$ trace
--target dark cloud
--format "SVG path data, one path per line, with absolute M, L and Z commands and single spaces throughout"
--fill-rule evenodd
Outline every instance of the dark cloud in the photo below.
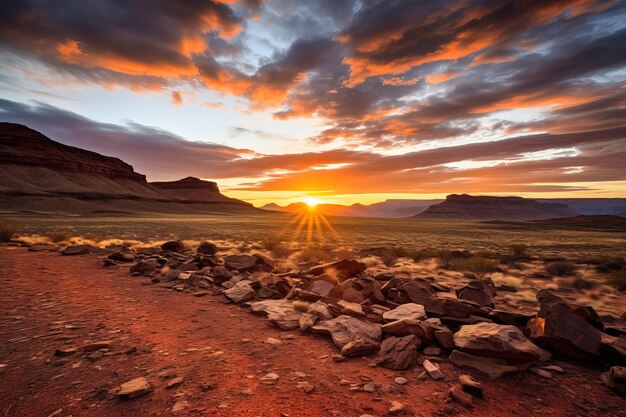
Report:
M 321 123 L 320 133 L 310 138 L 299 155 L 261 155 L 222 146 L 187 141 L 170 133 L 131 123 L 123 126 L 104 124 L 40 103 L 32 106 L 2 101 L 2 119 L 26 123 L 64 141 L 127 159 L 149 175 L 158 172 L 169 178 L 190 174 L 212 178 L 249 177 L 252 189 L 281 190 L 313 188 L 341 192 L 396 191 L 400 192 L 485 191 L 539 191 L 580 188 L 580 182 L 624 180 L 623 154 L 626 120 L 623 75 L 626 64 L 626 3 L 606 0 L 516 0 L 418 1 L 404 0 L 340 1 L 254 0 L 202 1 L 198 0 L 125 2 L 121 0 L 59 1 L 28 0 L 0 2 L 0 56 L 20 57 L 2 66 L 22 72 L 21 59 L 33 60 L 59 74 L 107 86 L 123 85 L 135 89 L 165 89 L 176 105 L 184 102 L 180 92 L 199 87 L 247 99 L 251 110 L 272 111 L 276 119 L 316 117 Z M 232 127 L 231 134 L 253 135 L 271 140 L 285 140 L 263 131 Z M 341 148 L 316 153 L 318 145 Z M 426 141 L 429 150 L 411 152 Z

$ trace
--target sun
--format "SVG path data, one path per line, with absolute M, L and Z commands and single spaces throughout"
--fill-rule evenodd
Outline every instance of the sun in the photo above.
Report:
M 302 198 L 302 200 L 306 205 L 310 207 L 314 207 L 321 203 L 322 202 L 318 199 L 313 197 L 306 197 Z

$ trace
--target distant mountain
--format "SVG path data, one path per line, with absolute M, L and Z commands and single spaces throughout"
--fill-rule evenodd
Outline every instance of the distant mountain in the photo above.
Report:
M 561 198 L 559 199 L 534 199 L 537 201 L 542 202 L 559 203 L 566 204 L 574 211 L 582 215 L 623 215 L 626 211 L 626 198 Z
M 579 215 L 581 216 L 525 221 L 490 221 L 484 222 L 500 228 L 515 230 L 531 229 L 536 230 L 539 228 L 557 230 L 586 230 L 616 232 L 626 232 L 626 217 L 611 215 Z
M 391 217 L 398 218 L 409 217 L 422 212 L 432 205 L 440 202 L 444 200 L 430 200 L 388 199 L 387 201 L 371 204 L 372 205 L 354 204 L 349 206 L 337 204 L 321 204 L 316 207 L 325 215 L 338 216 L 361 217 Z M 286 206 L 280 206 L 274 203 L 269 203 L 260 208 L 267 210 L 286 212 L 297 212 L 302 210 L 306 207 L 305 203 L 293 203 Z
M 575 216 L 577 213 L 570 209 L 566 204 L 541 202 L 520 197 L 471 196 L 466 194 L 453 194 L 447 196 L 445 201 L 431 206 L 423 212 L 413 217 L 426 219 L 431 218 L 458 219 L 479 220 L 521 220 L 542 219 Z
M 260 211 L 248 203 L 221 195 L 216 183 L 189 177 L 179 181 L 148 183 L 145 176 L 134 171 L 132 166 L 119 159 L 55 142 L 38 132 L 22 125 L 10 123 L 0 123 L 0 211 L 11 212 L 28 211 L 52 213 L 139 212 L 186 213 Z

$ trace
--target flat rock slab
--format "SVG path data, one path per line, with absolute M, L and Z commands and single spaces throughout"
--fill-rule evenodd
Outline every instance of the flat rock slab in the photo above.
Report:
M 421 345 L 421 341 L 416 335 L 411 335 L 400 338 L 396 337 L 388 337 L 382 342 L 381 347 L 377 361 L 377 365 L 388 369 L 397 370 L 407 369 L 413 367 L 417 359 L 417 348 Z
M 538 347 L 528 339 L 524 335 L 517 327 L 510 325 L 502 325 L 494 323 L 480 323 L 476 324 L 462 326 L 460 330 L 454 334 L 454 341 L 455 345 L 459 350 L 476 355 L 494 358 L 503 359 L 513 363 L 519 363 L 530 362 L 540 360 L 547 360 L 551 357 L 550 353 Z
M 380 341 L 382 334 L 381 325 L 362 320 L 346 315 L 342 315 L 333 319 L 320 322 L 312 327 L 312 331 L 319 334 L 330 334 L 335 344 L 340 348 L 358 337 L 365 339 L 371 339 L 375 341 Z
M 130 399 L 138 397 L 146 394 L 152 391 L 152 387 L 146 378 L 142 377 L 134 379 L 120 385 L 118 390 L 116 394 L 118 397 Z
M 422 320 L 426 318 L 425 310 L 423 305 L 418 304 L 414 303 L 407 303 L 399 306 L 392 310 L 383 313 L 383 320 L 386 322 L 390 322 L 399 320 L 406 319 Z
M 87 254 L 91 251 L 91 246 L 87 245 L 71 245 L 61 250 L 61 254 L 67 256 L 80 255 Z
M 246 280 L 237 283 L 231 288 L 224 291 L 223 294 L 230 300 L 236 303 L 240 303 L 251 300 L 254 297 L 255 293 L 254 289 L 250 286 L 250 282 Z
M 507 364 L 507 362 L 501 359 L 490 358 L 474 355 L 456 350 L 454 350 L 449 358 L 452 363 L 457 366 L 463 368 L 468 368 L 476 370 L 484 374 L 493 379 L 496 379 L 502 376 L 516 372 L 519 370 L 518 368 Z
M 259 314 L 266 315 L 269 321 L 278 327 L 282 330 L 294 330 L 299 328 L 299 320 L 302 313 L 295 310 L 291 301 L 286 299 L 280 299 L 278 300 L 264 300 L 250 303 L 250 306 L 253 312 Z

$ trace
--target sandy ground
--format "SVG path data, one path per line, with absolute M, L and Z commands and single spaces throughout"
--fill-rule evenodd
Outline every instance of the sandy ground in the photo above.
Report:
M 432 416 L 452 414 L 467 416 L 626 416 L 626 401 L 603 386 L 599 379 L 600 368 L 557 361 L 567 372 L 545 380 L 526 372 L 491 381 L 470 372 L 484 383 L 485 400 L 476 400 L 471 410 L 449 402 L 447 393 L 462 371 L 446 363 L 440 365 L 446 377 L 439 381 L 417 379 L 422 369 L 398 372 L 370 366 L 372 358 L 361 358 L 340 363 L 333 362 L 331 355 L 337 351 L 329 339 L 292 332 L 282 332 L 238 306 L 226 304 L 222 296 L 195 297 L 189 294 L 147 284 L 147 279 L 131 278 L 126 269 L 103 269 L 97 255 L 64 257 L 52 252 L 31 253 L 20 247 L 1 247 L 0 252 L 0 363 L 6 365 L 0 372 L 0 416 L 181 416 L 332 416 L 389 415 L 390 401 L 399 401 L 407 407 L 406 415 Z M 107 390 L 131 379 L 144 376 L 155 387 L 152 393 L 130 400 L 107 397 Z M 112 341 L 110 351 L 91 359 L 79 352 L 64 357 L 54 356 L 55 349 L 75 347 L 102 340 Z M 341 380 L 362 384 L 371 380 L 377 385 L 376 392 L 351 391 Z M 270 371 L 281 376 L 274 385 L 265 385 L 259 380 Z M 165 388 L 175 375 L 185 381 L 176 388 Z M 307 394 L 297 382 L 306 382 L 315 389 Z M 398 385 L 393 380 L 399 376 L 409 379 L 408 385 Z M 269 338 L 279 339 L 282 343 L 276 346 L 265 342 Z M 176 403 L 183 410 L 171 412 Z

